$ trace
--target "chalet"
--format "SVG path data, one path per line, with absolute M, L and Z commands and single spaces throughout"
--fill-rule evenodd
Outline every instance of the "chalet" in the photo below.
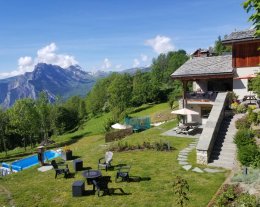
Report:
M 224 150 L 222 148 L 218 149 L 218 145 L 219 135 L 225 124 L 226 108 L 228 104 L 228 92 L 231 91 L 235 92 L 239 97 L 239 99 L 243 99 L 243 97 L 252 93 L 249 87 L 250 79 L 256 76 L 255 74 L 260 72 L 260 51 L 257 49 L 260 48 L 260 38 L 254 37 L 255 30 L 247 30 L 234 32 L 224 38 L 223 44 L 232 46 L 232 55 L 213 56 L 201 55 L 199 51 L 196 51 L 194 56 L 185 63 L 172 74 L 171 77 L 181 81 L 183 85 L 183 97 L 180 101 L 180 108 L 184 107 L 196 111 L 198 115 L 187 115 L 187 122 L 198 122 L 204 125 L 203 130 L 196 148 L 197 159 L 197 163 L 204 164 L 213 163 L 213 166 L 232 168 L 234 163 L 235 151 L 230 152 L 229 148 Z M 188 86 L 192 83 L 192 89 Z M 215 149 L 220 150 L 216 153 Z M 222 161 L 218 159 L 223 158 Z M 216 156 L 214 158 L 214 152 Z
M 260 38 L 255 38 L 254 35 L 255 30 L 245 30 L 247 31 L 233 32 L 223 40 L 223 44 L 230 45 L 232 46 L 232 55 L 214 56 L 207 56 L 205 55 L 191 58 L 179 68 L 170 76 L 173 78 L 182 81 L 184 90 L 183 96 L 182 105 L 195 111 L 199 112 L 200 115 L 196 116 L 188 117 L 188 121 L 194 121 L 205 124 L 210 111 L 218 92 L 233 91 L 242 99 L 245 95 L 249 95 L 251 92 L 248 86 L 249 81 L 256 73 L 260 72 L 259 66 L 260 62 L 260 52 L 258 49 L 260 46 Z M 188 91 L 187 83 L 192 81 L 193 89 Z M 200 54 L 198 49 L 194 54 Z
M 250 92 L 248 85 L 251 79 L 256 73 L 260 72 L 259 68 L 260 62 L 260 50 L 257 49 L 260 48 L 260 38 L 254 37 L 255 30 L 247 30 L 243 31 L 233 32 L 223 40 L 223 44 L 232 46 L 232 67 L 234 68 L 233 91 L 241 98 L 246 95 Z

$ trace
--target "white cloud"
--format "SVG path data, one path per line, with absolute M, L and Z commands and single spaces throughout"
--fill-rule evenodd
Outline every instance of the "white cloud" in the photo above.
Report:
M 141 54 L 141 59 L 144 63 L 145 62 L 148 60 L 148 56 L 144 54 Z
M 145 44 L 152 47 L 155 52 L 159 54 L 162 53 L 166 53 L 170 51 L 174 50 L 174 46 L 171 42 L 171 39 L 169 37 L 157 35 L 155 38 L 151 39 L 145 41 Z
M 133 67 L 138 67 L 140 64 L 140 62 L 136 57 L 133 62 Z
M 121 66 L 123 65 L 119 64 L 114 67 L 117 69 L 121 69 L 123 67 Z
M 56 53 L 57 49 L 56 43 L 52 43 L 42 48 L 37 51 L 37 57 L 33 58 L 29 56 L 20 57 L 18 60 L 18 66 L 17 70 L 5 73 L 0 73 L 0 78 L 5 78 L 23 74 L 23 73 L 33 71 L 34 67 L 37 63 L 43 63 L 57 65 L 63 68 L 66 68 L 72 65 L 78 64 L 78 63 L 73 56 L 62 54 L 58 54 Z
M 37 55 L 36 62 L 41 63 L 45 63 L 50 64 L 57 65 L 63 68 L 66 68 L 72 65 L 78 64 L 78 63 L 73 56 L 71 56 L 63 54 L 56 54 L 55 52 L 57 49 L 57 47 L 55 43 L 51 43 L 51 44 L 46 46 L 42 48 L 37 51 Z
M 112 64 L 110 60 L 107 58 L 105 58 L 103 62 L 102 69 L 107 69 L 111 68 Z
M 18 71 L 22 72 L 20 73 L 24 72 L 31 71 L 31 69 L 32 69 L 34 65 L 34 61 L 33 61 L 32 57 L 26 56 L 24 57 L 20 57 L 18 60 Z

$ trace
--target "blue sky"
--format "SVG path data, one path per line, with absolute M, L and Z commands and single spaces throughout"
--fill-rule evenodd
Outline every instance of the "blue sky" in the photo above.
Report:
M 243 9 L 241 5 L 243 1 L 239 0 L 217 0 L 213 1 L 205 0 L 103 0 L 96 1 L 92 0 L 28 0 L 24 1 L 18 0 L 0 0 L 0 78 L 15 75 L 32 70 L 34 65 L 38 62 L 57 64 L 65 67 L 71 64 L 78 64 L 86 71 L 105 70 L 121 70 L 135 66 L 139 67 L 151 64 L 152 58 L 157 57 L 159 53 L 163 53 L 172 50 L 184 49 L 189 53 L 198 48 L 207 48 L 213 45 L 218 36 L 228 34 L 232 31 L 251 28 L 251 24 L 248 20 L 249 15 Z

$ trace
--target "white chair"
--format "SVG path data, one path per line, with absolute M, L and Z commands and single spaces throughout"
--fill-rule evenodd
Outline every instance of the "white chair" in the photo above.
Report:
M 105 157 L 103 157 L 99 159 L 98 168 L 99 169 L 105 168 L 107 172 L 107 170 L 110 166 L 111 167 L 112 158 L 113 156 L 113 152 L 109 151 L 105 153 Z

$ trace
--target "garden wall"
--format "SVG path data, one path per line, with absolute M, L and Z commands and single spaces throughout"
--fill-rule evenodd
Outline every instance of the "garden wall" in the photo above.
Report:
M 208 161 L 215 141 L 222 121 L 225 115 L 225 106 L 227 98 L 227 92 L 223 92 L 225 93 L 218 93 L 218 94 L 213 106 L 206 124 L 201 135 L 196 149 L 197 153 L 197 163 L 200 164 L 208 164 Z
M 126 129 L 123 129 L 116 131 L 109 132 L 105 134 L 105 142 L 113 142 L 111 141 L 119 140 L 127 136 L 132 134 L 133 133 L 133 129 L 130 125 L 130 127 Z

